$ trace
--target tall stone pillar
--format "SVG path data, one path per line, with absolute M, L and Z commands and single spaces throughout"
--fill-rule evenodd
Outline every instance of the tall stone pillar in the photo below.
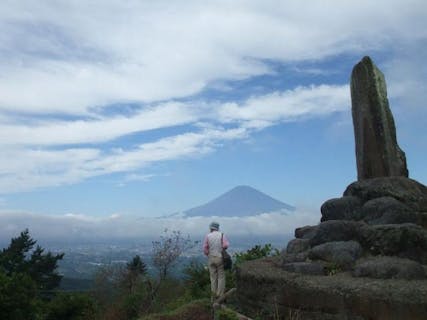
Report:
M 353 68 L 351 79 L 352 114 L 354 126 L 358 180 L 361 180 L 378 177 L 397 176 L 403 176 L 408 177 L 408 172 L 405 154 L 397 144 L 395 124 L 389 105 L 385 80 L 383 74 L 375 65 L 369 57 L 365 57 Z

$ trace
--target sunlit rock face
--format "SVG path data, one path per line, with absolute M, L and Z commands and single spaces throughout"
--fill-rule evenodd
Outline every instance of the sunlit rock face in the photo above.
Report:
M 378 177 L 397 176 L 401 176 L 408 177 L 408 172 L 405 154 L 399 147 L 397 142 L 395 125 L 387 97 L 387 92 L 385 79 L 383 74 L 375 65 L 369 57 L 364 57 L 353 69 L 351 77 L 351 88 L 352 110 L 355 138 L 358 179 L 360 180 Z

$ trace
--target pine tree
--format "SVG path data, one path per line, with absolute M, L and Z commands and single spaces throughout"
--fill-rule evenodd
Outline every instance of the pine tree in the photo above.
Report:
M 126 269 L 125 281 L 127 284 L 127 288 L 128 286 L 129 293 L 133 293 L 138 283 L 138 280 L 142 277 L 146 275 L 147 275 L 147 266 L 142 260 L 139 255 L 136 255 L 128 264 L 127 262 Z
M 25 229 L 17 238 L 12 238 L 9 246 L 0 252 L 0 268 L 7 276 L 11 276 L 12 274 L 21 273 L 28 275 L 36 284 L 37 288 L 40 293 L 51 290 L 59 286 L 61 277 L 56 271 L 58 261 L 62 259 L 64 255 L 63 253 L 54 255 L 50 252 L 44 253 L 44 249 L 39 245 L 32 251 L 36 241 L 31 238 L 28 229 Z
M 33 249 L 37 242 L 30 237 L 28 229 L 25 229 L 17 238 L 12 238 L 8 247 L 0 250 L 0 319 L 5 320 L 18 320 L 39 319 L 43 313 L 43 305 L 47 305 L 48 302 L 41 298 L 51 294 L 52 289 L 56 288 L 59 284 L 61 277 L 57 272 L 57 262 L 63 258 L 63 254 L 54 255 L 50 252 L 44 253 L 44 249 L 39 246 Z

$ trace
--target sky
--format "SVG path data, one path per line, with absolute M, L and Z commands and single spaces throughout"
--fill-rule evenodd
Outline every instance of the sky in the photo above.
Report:
M 319 220 L 321 204 L 327 199 L 341 196 L 346 186 L 356 180 L 356 171 L 349 80 L 352 68 L 364 55 L 369 55 L 385 75 L 391 109 L 395 118 L 399 145 L 406 153 L 410 177 L 427 185 L 427 67 L 427 4 L 426 0 L 290 1 L 193 1 L 21 1 L 3 0 L 0 10 L 0 204 L 1 234 L 14 234 L 26 226 L 50 233 L 59 222 L 65 229 L 94 222 L 92 232 L 102 223 L 132 231 L 137 235 L 145 224 L 153 232 L 163 226 L 160 217 L 201 205 L 238 185 L 249 185 L 299 209 L 292 217 L 259 216 L 254 231 L 252 218 L 245 221 L 246 228 L 256 232 L 280 232 L 269 222 L 278 220 L 288 232 L 296 223 L 309 224 Z M 200 229 L 196 222 L 168 221 L 184 229 Z M 235 226 L 230 219 L 229 230 Z M 129 228 L 134 223 L 141 228 Z

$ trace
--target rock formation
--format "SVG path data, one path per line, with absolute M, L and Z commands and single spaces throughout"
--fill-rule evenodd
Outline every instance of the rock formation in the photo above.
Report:
M 416 181 L 408 178 L 405 156 L 397 144 L 393 117 L 388 106 L 384 77 L 368 56 L 354 67 L 351 82 L 352 102 L 358 175 L 358 180 L 347 187 L 342 197 L 326 201 L 321 207 L 321 223 L 315 226 L 304 226 L 295 230 L 295 239 L 291 240 L 278 259 L 271 259 L 244 264 L 238 272 L 237 287 L 242 308 L 263 314 L 263 318 L 268 319 L 270 310 L 279 310 L 283 314 L 298 312 L 303 319 L 426 319 L 427 311 L 427 187 Z M 264 292 L 261 301 L 255 301 L 254 294 L 259 298 L 259 292 Z
M 396 138 L 396 131 L 393 117 L 389 107 L 385 79 L 381 71 L 377 68 L 369 57 L 364 57 L 354 68 L 352 73 L 351 82 L 352 112 L 355 136 L 357 171 L 359 180 L 387 176 L 403 176 L 408 177 L 408 173 L 405 154 L 398 146 Z

